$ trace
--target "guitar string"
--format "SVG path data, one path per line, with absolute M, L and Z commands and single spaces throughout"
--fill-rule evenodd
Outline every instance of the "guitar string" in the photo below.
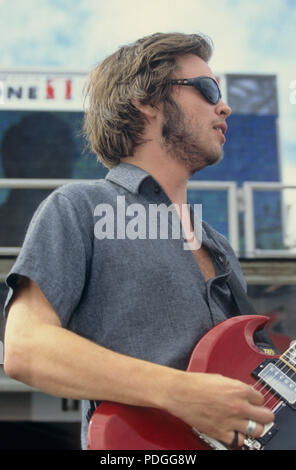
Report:
M 292 368 L 285 362 L 282 359 L 295 363 L 296 345 L 294 344 L 278 358 L 274 365 L 278 367 L 279 372 L 286 375 L 286 372 L 292 371 L 294 372 L 288 377 L 292 379 L 296 376 L 295 375 L 294 363 Z M 275 399 L 275 400 L 271 407 L 275 416 L 280 410 L 280 408 L 276 408 L 281 401 L 284 401 L 273 394 L 275 389 L 272 387 L 273 383 L 273 380 L 269 381 L 272 383 L 270 385 L 264 384 L 262 377 L 259 381 L 258 379 L 253 386 L 254 390 L 259 385 L 263 385 L 259 391 L 261 391 L 265 388 L 267 393 L 263 394 L 264 398 L 271 392 L 272 394 L 265 402 L 264 405 L 268 405 L 271 401 Z M 274 376 L 274 381 L 278 380 Z
M 267 384 L 261 379 L 259 380 L 251 387 L 258 391 L 262 393 L 263 397 L 264 397 L 264 406 L 266 406 L 273 400 L 275 400 L 273 404 L 273 408 L 275 408 L 280 401 L 280 399 L 274 395 L 268 397 L 268 395 L 273 392 L 273 386 L 272 388 L 273 383 L 272 379 L 269 384 Z M 274 377 L 274 384 L 276 383 L 276 379 Z M 261 386 L 263 387 L 259 388 L 255 386 Z M 264 393 L 261 392 L 263 391 L 264 389 Z M 266 399 L 267 396 L 268 398 Z
M 261 392 L 265 389 L 265 393 L 263 393 L 264 399 L 269 395 L 267 394 L 273 393 L 274 389 L 273 385 L 278 381 L 278 377 L 273 377 L 275 378 L 271 379 L 269 384 L 266 384 L 262 378 L 258 379 L 253 386 L 254 389 Z M 293 356 L 288 356 L 291 352 L 291 350 L 294 350 L 294 345 L 286 351 L 281 355 L 275 363 L 274 366 L 278 366 L 279 372 L 285 375 L 288 375 L 285 373 L 291 371 L 291 367 L 280 359 L 282 358 L 286 360 L 292 360 Z M 265 402 L 265 406 L 269 404 L 274 399 L 273 407 L 275 408 L 282 400 L 275 395 L 271 395 Z M 293 379 L 295 375 L 294 371 L 290 376 L 291 379 Z M 255 387 L 260 387 L 261 384 L 262 386 L 260 389 Z M 275 413 L 278 411 L 280 410 L 276 410 Z
M 273 381 L 276 383 L 277 380 L 275 376 L 271 381 L 270 380 L 271 384 L 266 384 L 262 378 L 256 381 L 252 386 L 252 388 L 260 392 L 264 389 L 267 391 L 263 395 L 264 398 L 268 396 L 269 393 L 273 393 L 273 389 L 272 385 Z M 296 355 L 296 345 L 293 345 L 286 351 L 280 356 L 274 364 L 275 367 L 281 365 L 281 367 L 278 367 L 279 371 L 286 375 L 286 372 L 283 372 L 286 367 L 288 373 L 291 369 L 288 364 L 287 364 L 281 360 L 282 356 L 283 358 L 288 360 L 292 359 L 288 357 L 286 358 L 285 355 L 290 353 L 291 349 Z M 273 404 L 273 408 L 274 410 L 283 399 L 276 397 L 276 395 L 273 395 L 267 399 L 264 404 L 265 406 L 269 404 L 274 398 L 276 400 Z M 296 375 L 294 371 L 290 376 L 291 380 Z M 275 415 L 281 410 L 277 409 L 274 412 Z M 262 386 L 259 390 L 256 386 Z M 293 354 L 292 357 L 293 359 Z
M 254 389 L 256 389 L 256 385 L 261 384 L 263 385 L 260 390 L 257 389 L 257 391 L 263 391 L 261 390 L 265 389 L 265 393 L 263 393 L 264 401 L 264 406 L 266 406 L 270 405 L 269 408 L 273 411 L 274 417 L 280 410 L 280 408 L 277 408 L 278 404 L 283 400 L 275 395 L 274 394 L 274 390 L 272 386 L 272 382 L 273 382 L 271 379 L 271 384 L 265 384 L 261 378 L 260 380 L 256 382 L 253 386 Z M 266 400 L 266 398 L 270 393 L 271 395 Z M 274 383 L 276 381 L 275 377 L 274 379 Z
M 269 384 L 266 384 L 263 378 L 260 378 L 253 386 L 257 391 L 262 392 L 264 388 L 267 390 L 265 394 L 263 394 L 264 397 L 273 390 L 273 385 L 278 381 L 278 377 L 274 377 L 270 380 Z M 282 355 L 277 361 L 274 365 L 274 366 L 278 367 L 279 372 L 286 374 L 285 368 L 288 372 L 290 370 L 289 366 L 279 359 L 284 355 Z M 262 386 L 260 389 L 258 388 L 261 384 Z M 269 399 L 266 403 L 270 402 L 270 400 Z M 292 374 L 292 378 L 294 375 L 296 374 Z
M 263 396 L 267 395 L 272 389 L 272 385 L 276 383 L 278 379 L 276 376 L 275 376 L 270 379 L 269 383 L 266 383 L 264 379 L 265 378 L 261 378 L 254 383 L 253 388 L 254 388 L 258 391 L 261 392 L 265 389 L 264 388 L 268 390 Z M 283 368 L 287 367 L 286 365 L 278 360 L 274 365 L 275 367 L 279 365 L 280 363 L 283 364 Z M 279 369 L 279 371 L 282 371 L 282 369 Z M 261 388 L 258 387 L 262 386 L 261 387 Z
M 282 374 L 287 377 L 287 373 L 292 370 L 291 369 L 288 365 L 282 362 L 283 366 L 280 368 L 279 369 L 279 373 Z M 271 395 L 268 400 L 265 403 L 267 406 L 273 398 Z M 291 379 L 293 379 L 295 375 L 295 372 L 294 372 L 288 377 Z M 278 404 L 281 400 L 282 399 L 278 398 L 276 404 Z M 273 391 L 272 388 L 273 383 L 272 382 L 270 389 L 272 391 Z
M 293 348 L 290 348 L 280 356 L 274 365 L 274 366 L 278 367 L 279 372 L 281 372 L 286 375 L 286 372 L 290 371 L 291 367 L 282 360 L 280 359 L 282 358 L 286 360 L 287 359 L 291 359 L 291 356 L 290 358 L 285 357 L 285 356 L 292 351 L 289 350 Z M 253 387 L 255 388 L 257 386 L 262 384 L 262 388 L 260 389 L 261 390 L 257 389 L 260 393 L 264 388 L 266 388 L 270 387 L 267 393 L 269 393 L 272 388 L 272 384 L 274 384 L 278 379 L 277 377 L 273 377 L 275 378 L 271 379 L 271 384 L 266 384 L 264 383 L 264 379 L 262 378 L 255 383 Z M 295 372 L 289 377 L 293 379 L 294 375 L 295 377 Z M 280 367 L 277 366 L 281 365 L 280 366 Z M 286 370 L 286 371 L 283 370 L 287 369 Z
M 270 380 L 271 384 L 266 384 L 263 379 L 264 378 L 261 378 L 255 382 L 252 386 L 252 388 L 260 392 L 264 389 L 267 391 L 263 394 L 264 398 L 268 396 L 269 393 L 273 393 L 273 388 L 272 386 L 273 380 L 275 384 L 277 380 L 274 376 L 274 378 Z M 286 363 L 281 360 L 281 356 L 282 357 L 290 351 L 290 349 L 294 349 L 295 351 L 295 346 L 291 347 L 285 352 L 280 356 L 274 364 L 274 366 L 277 366 L 282 365 L 282 367 L 277 369 L 281 372 L 285 374 L 284 369 L 287 368 L 287 372 L 292 369 L 286 364 Z M 274 399 L 275 399 L 275 403 L 273 403 L 273 409 L 277 407 L 277 406 L 282 400 L 274 395 L 270 397 L 269 397 L 265 403 L 263 404 L 266 406 Z M 274 412 L 275 416 L 279 411 L 277 408 Z M 295 372 L 289 377 L 292 378 L 295 376 Z M 262 386 L 259 390 L 256 386 Z
M 272 386 L 276 384 L 277 380 L 278 379 L 274 378 L 267 384 L 263 383 L 263 385 L 261 389 L 257 389 L 257 391 L 261 392 L 265 389 L 264 393 L 262 393 L 265 400 L 264 405 L 265 406 L 269 405 L 273 400 L 272 407 L 274 408 L 283 400 L 274 394 L 275 387 Z

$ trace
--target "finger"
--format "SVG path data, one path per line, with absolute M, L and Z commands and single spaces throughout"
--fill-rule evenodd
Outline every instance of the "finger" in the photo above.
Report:
M 250 437 L 254 437 L 256 436 L 256 432 L 259 427 L 259 426 L 263 426 L 256 423 L 256 422 L 252 420 L 248 420 L 247 423 L 245 434 Z
M 229 431 L 226 436 L 225 440 L 223 441 L 229 448 L 233 450 L 238 449 L 243 446 L 245 438 L 247 437 L 242 433 L 237 431 Z
M 249 386 L 248 389 L 247 398 L 248 400 L 251 404 L 259 406 L 264 404 L 264 398 L 263 394 L 253 388 L 254 387 Z
M 256 438 L 260 437 L 262 434 L 264 429 L 264 425 L 255 421 L 251 420 L 251 422 L 253 425 L 253 429 L 248 431 L 250 421 L 249 419 L 240 419 L 232 423 L 232 427 L 235 429 L 244 436 L 244 440 L 247 437 L 251 437 Z
M 240 433 L 238 435 L 238 448 L 242 447 L 246 438 L 246 436 L 244 434 Z
M 265 425 L 273 422 L 274 420 L 274 415 L 272 411 L 268 408 L 263 406 L 255 406 L 251 405 L 246 408 L 246 412 L 245 417 L 248 420 L 246 421 L 250 420 L 254 421 L 259 424 Z
M 244 421 L 241 428 L 240 428 L 242 432 L 243 432 L 245 436 L 254 438 L 258 438 L 262 435 L 264 428 L 265 427 L 261 424 L 257 422 L 251 420 L 252 423 L 254 423 L 254 427 L 251 431 L 249 424 L 250 426 L 250 420 L 245 420 L 247 421 Z

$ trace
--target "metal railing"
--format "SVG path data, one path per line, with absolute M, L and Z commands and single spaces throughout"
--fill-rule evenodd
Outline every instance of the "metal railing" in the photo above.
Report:
M 256 235 L 255 224 L 254 199 L 254 191 L 282 191 L 290 189 L 296 190 L 296 185 L 290 185 L 274 182 L 245 182 L 243 186 L 244 210 L 244 225 L 245 247 L 246 257 L 296 257 L 296 248 L 274 249 L 260 249 L 256 247 L 255 233 Z M 285 231 L 285 211 L 283 206 L 282 214 L 279 215 L 282 217 L 281 226 Z M 296 230 L 296 224 L 295 226 L 295 232 Z
M 239 250 L 239 229 L 237 197 L 237 186 L 235 182 L 208 181 L 189 181 L 187 187 L 190 190 L 212 190 L 227 191 L 227 204 L 228 226 L 229 241 L 234 251 L 238 254 Z
M 33 179 L 27 178 L 23 179 L 19 178 L 12 179 L 14 178 L 2 178 L 0 181 L 0 189 L 55 189 L 60 186 L 71 183 L 76 182 L 92 182 L 95 180 L 85 179 Z M 21 247 L 17 247 L 13 246 L 9 247 L 0 247 L 0 256 L 17 256 L 20 251 Z
M 188 189 L 193 190 L 212 190 L 227 191 L 228 200 L 227 206 L 228 218 L 228 227 L 229 239 L 234 251 L 238 252 L 238 233 L 237 200 L 236 183 L 232 182 L 198 181 L 188 181 Z M 0 179 L 0 188 L 11 189 L 54 189 L 58 187 L 69 183 L 92 182 L 96 180 L 84 179 Z M 15 247 L 0 247 L 0 255 L 15 256 L 19 253 L 21 247 Z
M 212 190 L 223 191 L 227 192 L 228 237 L 234 251 L 239 255 L 239 212 L 244 211 L 244 217 L 245 257 L 252 257 L 265 256 L 272 257 L 287 256 L 296 257 L 296 249 L 274 250 L 256 249 L 255 230 L 254 191 L 282 191 L 286 189 L 296 189 L 296 185 L 286 185 L 281 183 L 271 182 L 248 182 L 244 183 L 243 188 L 239 188 L 235 182 L 207 181 L 188 181 L 188 190 L 201 191 Z M 86 179 L 6 179 L 0 179 L 0 189 L 53 189 L 66 184 L 73 183 L 87 182 L 91 183 L 97 180 Z M 20 247 L 10 246 L 12 247 L 0 247 L 0 255 L 15 256 L 19 253 Z M 243 208 L 238 203 L 239 195 L 243 195 Z

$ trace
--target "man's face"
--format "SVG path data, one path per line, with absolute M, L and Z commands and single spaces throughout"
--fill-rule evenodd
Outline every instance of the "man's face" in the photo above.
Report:
M 162 145 L 168 154 L 184 164 L 191 174 L 209 165 L 219 162 L 223 156 L 223 146 L 225 142 L 224 132 L 226 131 L 224 127 L 223 132 L 214 128 L 220 125 L 218 124 L 225 123 L 226 118 L 231 114 L 231 109 L 221 100 L 214 105 L 207 101 L 203 95 L 193 87 L 189 86 L 173 86 L 171 98 L 163 104 Z M 191 78 L 201 76 L 209 76 L 217 81 L 209 67 L 203 60 L 196 56 L 189 54 L 179 58 L 178 63 L 179 67 L 175 78 Z

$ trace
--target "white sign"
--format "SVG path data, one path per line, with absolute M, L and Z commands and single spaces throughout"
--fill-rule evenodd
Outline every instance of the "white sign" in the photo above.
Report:
M 16 109 L 49 110 L 71 110 L 75 111 L 84 109 L 84 101 L 83 90 L 86 79 L 86 74 L 81 73 L 47 72 L 0 72 L 0 109 Z

